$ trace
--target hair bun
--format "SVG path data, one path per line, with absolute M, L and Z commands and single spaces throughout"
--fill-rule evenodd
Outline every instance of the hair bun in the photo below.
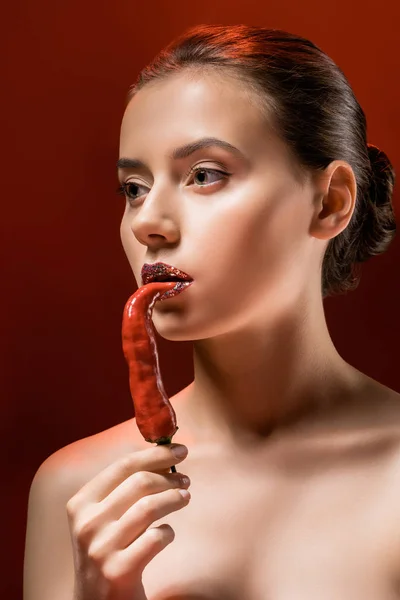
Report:
M 391 201 L 395 180 L 395 173 L 392 165 L 387 155 L 375 145 L 371 144 L 367 144 L 368 152 L 372 170 L 371 187 L 376 193 L 371 195 L 371 200 L 375 202 L 378 206 L 387 202 L 388 200 Z
M 357 251 L 356 262 L 363 262 L 372 256 L 380 254 L 386 251 L 396 232 L 396 226 L 395 217 L 392 204 L 392 197 L 395 180 L 395 172 L 389 159 L 385 153 L 376 146 L 372 144 L 367 144 L 369 158 L 371 165 L 371 176 L 370 185 L 367 196 L 364 200 L 365 208 L 362 230 Z

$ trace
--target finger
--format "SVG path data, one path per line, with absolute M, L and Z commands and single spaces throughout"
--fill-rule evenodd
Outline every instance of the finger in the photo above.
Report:
M 118 521 L 119 527 L 115 532 L 115 537 L 113 543 L 114 548 L 126 548 L 142 535 L 156 521 L 187 506 L 190 500 L 190 493 L 185 490 L 168 490 L 157 494 L 143 497 L 126 511 Z M 181 492 L 187 492 L 188 496 L 183 497 Z
M 169 474 L 164 475 L 143 471 L 138 471 L 126 479 L 105 498 L 99 504 L 102 508 L 102 516 L 107 521 L 117 520 L 135 503 L 143 497 L 163 492 L 169 489 L 187 489 L 190 485 L 190 480 L 183 473 Z M 187 481 L 182 478 L 186 477 Z
M 149 529 L 133 544 L 127 548 L 117 552 L 113 553 L 103 567 L 103 573 L 108 581 L 117 581 L 125 578 L 130 582 L 133 574 L 140 580 L 143 571 L 147 564 L 161 551 L 174 540 L 175 534 L 172 528 L 168 524 L 163 524 L 159 526 Z M 139 584 L 140 592 L 137 597 L 141 599 L 147 597 L 141 595 L 144 591 L 143 586 Z M 135 588 L 130 586 L 131 592 Z M 132 596 L 136 598 L 136 595 Z
M 87 504 L 87 502 L 99 502 L 107 496 L 121 483 L 131 475 L 138 471 L 152 471 L 169 468 L 171 464 L 178 464 L 186 457 L 176 457 L 171 451 L 171 445 L 163 445 L 127 454 L 104 469 L 97 475 L 82 487 L 69 502 L 70 509 L 77 509 L 82 503 Z

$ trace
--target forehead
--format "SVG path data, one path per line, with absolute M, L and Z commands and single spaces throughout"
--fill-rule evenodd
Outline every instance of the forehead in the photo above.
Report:
M 143 137 L 148 138 L 153 145 L 155 140 L 169 140 L 175 144 L 178 140 L 182 142 L 191 141 L 188 137 L 201 137 L 209 135 L 222 138 L 235 136 L 235 141 L 248 139 L 251 134 L 258 133 L 257 137 L 262 137 L 269 133 L 266 123 L 254 97 L 245 89 L 244 84 L 230 77 L 213 74 L 204 74 L 196 76 L 188 74 L 178 74 L 167 77 L 167 79 L 146 84 L 132 99 L 125 110 L 121 126 L 121 146 L 128 150 L 125 146 L 136 141 L 143 143 Z
M 134 157 L 147 163 L 162 161 L 170 155 L 172 149 L 205 137 L 214 137 L 224 140 L 238 148 L 249 160 L 263 168 L 267 163 L 271 168 L 278 163 L 280 167 L 289 168 L 297 173 L 298 166 L 287 145 L 271 126 L 267 116 L 269 108 L 262 108 L 260 98 L 242 82 L 229 75 L 220 72 L 202 73 L 184 73 L 169 75 L 166 79 L 147 84 L 130 100 L 122 119 L 120 139 L 120 156 Z

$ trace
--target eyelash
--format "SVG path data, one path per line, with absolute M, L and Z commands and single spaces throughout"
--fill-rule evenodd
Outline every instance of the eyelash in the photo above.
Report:
M 216 169 L 212 169 L 201 167 L 193 167 L 187 172 L 186 177 L 189 175 L 194 175 L 198 172 L 215 173 L 222 175 L 224 180 L 225 179 L 232 174 L 225 171 Z M 132 200 L 135 200 L 141 196 L 132 197 L 127 193 L 127 189 L 130 184 L 135 185 L 142 187 L 138 184 L 132 181 L 122 183 L 117 189 L 116 192 L 119 195 L 126 196 Z M 209 184 L 201 185 L 199 187 L 206 187 L 218 182 L 213 182 Z

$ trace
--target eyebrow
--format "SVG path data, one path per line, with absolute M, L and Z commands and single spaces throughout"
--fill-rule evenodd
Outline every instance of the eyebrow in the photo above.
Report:
M 213 137 L 205 137 L 198 140 L 176 148 L 173 151 L 168 157 L 175 160 L 186 158 L 195 152 L 202 149 L 214 146 L 224 149 L 241 158 L 245 158 L 240 150 L 231 144 L 223 140 Z M 121 157 L 117 162 L 117 169 L 138 168 L 146 168 L 146 164 L 142 161 L 138 159 L 127 158 Z

